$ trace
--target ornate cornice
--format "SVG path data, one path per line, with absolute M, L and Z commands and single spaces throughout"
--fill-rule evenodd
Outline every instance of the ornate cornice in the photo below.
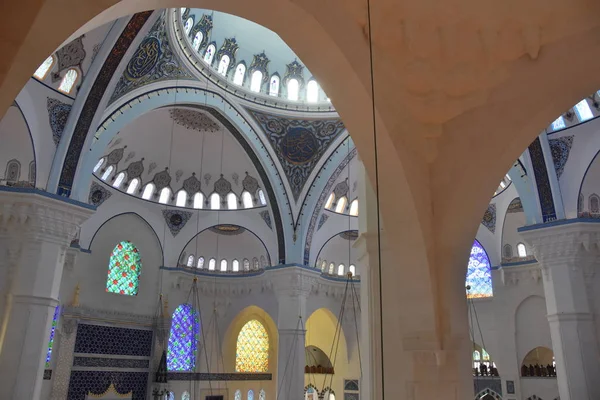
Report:
M 62 313 L 64 320 L 77 320 L 78 322 L 88 320 L 110 323 L 115 323 L 127 325 L 134 325 L 152 327 L 154 320 L 154 316 L 129 313 L 113 310 L 101 310 L 83 307 L 64 306 Z
M 17 235 L 23 239 L 41 240 L 65 245 L 69 245 L 78 232 L 82 223 L 88 219 L 93 213 L 93 209 L 85 207 L 31 191 L 0 191 L 0 237 Z
M 537 284 L 541 282 L 542 270 L 537 262 L 532 264 L 529 264 L 520 266 L 508 267 L 500 267 L 499 270 L 502 279 L 502 283 L 506 286 L 515 286 L 521 284 L 533 282 Z

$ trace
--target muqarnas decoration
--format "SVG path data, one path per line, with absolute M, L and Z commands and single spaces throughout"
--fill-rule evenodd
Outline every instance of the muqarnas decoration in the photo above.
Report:
M 163 216 L 168 227 L 173 236 L 176 236 L 185 225 L 191 216 L 192 212 L 176 210 L 163 210 Z
M 262 128 L 280 162 L 288 180 L 294 198 L 297 202 L 308 178 L 322 156 L 331 144 L 345 129 L 343 122 L 339 119 L 324 120 L 326 119 L 311 120 L 285 118 L 249 110 L 254 119 Z
M 485 227 L 493 233 L 495 233 L 496 221 L 496 206 L 494 203 L 490 204 L 489 204 L 487 209 L 485 212 L 481 222 Z
M 119 80 L 109 102 L 110 105 L 119 98 L 135 89 L 154 82 L 162 81 L 172 79 L 193 79 L 192 75 L 182 64 L 171 48 L 167 37 L 165 16 L 164 12 L 158 19 L 146 37 L 141 43 L 124 70 L 123 74 Z
M 574 136 L 566 136 L 555 139 L 550 139 L 549 144 L 557 177 L 560 178 L 563 172 L 568 159 L 569 155 L 573 142 Z
M 96 182 L 92 182 L 88 199 L 88 203 L 98 207 L 106 200 L 111 197 L 112 193 Z

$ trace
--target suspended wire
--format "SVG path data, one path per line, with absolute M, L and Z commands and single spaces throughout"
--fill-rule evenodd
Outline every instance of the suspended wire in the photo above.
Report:
M 369 39 L 369 59 L 371 90 L 371 108 L 373 124 L 374 165 L 375 179 L 376 204 L 377 238 L 378 270 L 379 302 L 380 333 L 381 351 L 381 399 L 385 400 L 385 381 L 384 379 L 385 373 L 383 320 L 383 303 L 382 282 L 381 241 L 380 234 L 381 230 L 380 211 L 380 199 L 379 178 L 378 157 L 377 144 L 378 146 L 375 100 L 374 58 L 373 51 L 372 26 L 371 13 L 371 0 L 366 0 L 367 4 L 368 35 Z
M 281 379 L 278 378 L 281 383 L 285 382 L 285 379 L 287 375 L 287 371 L 289 366 L 289 364 L 292 358 L 292 353 L 296 347 L 298 336 L 296 333 L 292 341 L 292 345 L 288 353 L 287 360 Z M 276 400 L 279 400 L 282 388 L 283 388 L 283 384 L 279 384 Z M 302 322 L 301 316 L 300 315 L 298 321 L 296 325 L 296 331 L 297 331 Z M 290 388 L 288 384 L 288 392 L 286 398 L 290 398 L 289 393 Z M 294 356 L 295 354 L 297 352 L 294 352 Z

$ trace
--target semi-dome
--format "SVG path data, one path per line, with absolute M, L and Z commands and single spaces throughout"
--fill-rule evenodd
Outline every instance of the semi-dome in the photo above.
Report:
M 171 10 L 171 20 L 175 28 L 174 33 L 181 50 L 198 71 L 231 92 L 246 99 L 281 108 L 306 109 L 328 111 L 334 110 L 329 99 L 311 73 L 294 52 L 276 33 L 251 21 L 230 14 L 202 9 L 179 8 Z
M 155 110 L 141 116 L 126 126 L 112 140 L 94 168 L 94 173 L 97 178 L 123 192 L 147 200 L 181 207 L 209 209 L 232 209 L 262 207 L 267 205 L 266 196 L 255 166 L 240 142 L 241 138 L 237 138 L 208 110 L 202 110 L 189 107 L 168 107 Z

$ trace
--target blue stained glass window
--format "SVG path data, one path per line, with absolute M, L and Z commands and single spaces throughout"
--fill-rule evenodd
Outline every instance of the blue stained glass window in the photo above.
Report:
M 247 400 L 253 400 L 254 394 L 253 390 L 249 390 L 247 396 Z
M 470 255 L 466 280 L 466 285 L 470 285 L 470 290 L 467 290 L 467 298 L 476 298 L 493 297 L 493 292 L 491 274 L 491 265 L 489 259 L 485 250 L 477 240 L 475 240 Z
M 52 322 L 49 339 L 48 349 L 46 359 L 45 368 L 49 368 L 50 366 L 50 361 L 51 359 L 54 340 L 55 332 L 56 329 L 59 312 L 59 306 L 57 305 L 55 309 Z
M 167 367 L 169 371 L 194 371 L 195 365 L 199 332 L 199 321 L 198 314 L 190 304 L 182 304 L 177 307 L 173 313 L 168 344 L 167 361 Z

